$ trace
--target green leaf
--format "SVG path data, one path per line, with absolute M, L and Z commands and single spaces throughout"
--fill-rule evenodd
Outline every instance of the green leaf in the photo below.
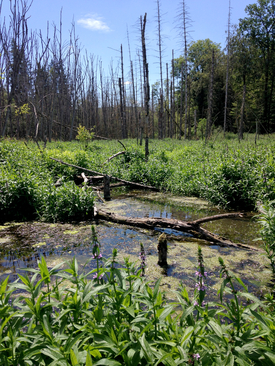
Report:
M 159 291 L 160 281 L 161 283 L 161 278 L 159 278 L 156 283 L 154 289 L 153 295 L 153 299 L 154 301 L 157 297 Z
M 153 358 L 154 359 L 152 351 L 149 344 L 148 343 L 145 337 L 145 334 L 143 334 L 141 338 L 138 340 L 144 352 L 146 358 L 149 363 L 153 362 Z
M 68 338 L 66 343 L 64 347 L 65 352 L 68 352 L 81 337 L 83 337 L 83 333 L 81 331 L 76 337 L 74 333 L 70 335 L 70 337 Z
M 222 304 L 223 297 L 223 293 L 225 289 L 226 284 L 230 282 L 230 279 L 226 278 L 221 284 L 220 290 L 218 292 L 220 295 L 220 300 Z
M 50 339 L 51 341 L 53 340 L 53 336 L 51 327 L 49 322 L 48 317 L 45 313 L 43 316 L 43 324 L 42 324 L 44 332 Z
M 165 308 L 164 310 L 159 317 L 159 320 L 165 320 L 165 318 L 171 314 L 174 310 L 174 306 L 172 305 L 170 306 Z
M 49 347 L 47 348 L 41 349 L 41 353 L 42 353 L 47 356 L 51 358 L 56 361 L 56 360 L 63 359 L 64 359 L 64 356 L 59 351 L 59 350 Z
M 266 321 L 263 316 L 262 316 L 258 313 L 251 309 L 250 310 L 250 311 L 259 322 L 260 322 L 264 329 L 271 331 L 270 330 L 270 329 Z
M 86 361 L 86 366 L 92 366 L 93 365 L 92 358 L 89 352 L 87 352 Z
M 135 315 L 135 308 L 133 304 L 132 306 L 124 307 L 126 311 L 126 313 L 127 311 L 129 315 L 130 314 L 134 319 Z
M 72 364 L 72 366 L 78 366 L 79 364 L 76 356 L 73 350 L 71 348 L 70 351 L 70 357 Z
M 240 285 L 244 288 L 246 292 L 248 292 L 248 288 L 247 287 L 240 278 L 239 278 L 235 276 L 236 277 L 234 277 L 237 282 L 239 282 Z
M 221 338 L 222 340 L 223 338 L 223 333 L 222 329 L 219 324 L 218 324 L 212 320 L 211 321 L 210 319 L 209 324 L 217 336 Z
M 7 277 L 1 284 L 0 291 L 0 295 L 5 294 L 6 292 L 7 287 L 9 278 L 9 276 L 7 276 Z
M 265 351 L 265 355 L 273 362 L 274 365 L 275 363 L 275 354 L 274 353 L 266 352 Z
M 120 366 L 124 365 L 119 362 L 115 361 L 105 358 L 100 360 L 95 363 L 94 362 L 94 366 L 100 365 L 111 366 Z

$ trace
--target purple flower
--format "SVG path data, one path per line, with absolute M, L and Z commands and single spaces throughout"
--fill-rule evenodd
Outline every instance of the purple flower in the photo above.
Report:
M 194 303 L 194 307 L 195 306 L 199 305 L 197 301 L 195 299 Z
M 103 274 L 102 274 L 98 276 L 98 275 L 97 271 L 93 276 L 93 279 L 98 279 L 96 278 L 101 279 L 103 278 Z
M 198 353 L 197 354 L 193 354 L 193 358 L 197 360 L 199 360 L 200 356 Z
M 205 291 L 206 288 L 202 280 L 202 283 L 196 283 L 195 287 L 200 291 Z

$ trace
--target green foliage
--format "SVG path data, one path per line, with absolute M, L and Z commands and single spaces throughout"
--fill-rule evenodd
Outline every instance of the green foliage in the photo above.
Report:
M 127 180 L 154 186 L 171 192 L 175 194 L 204 198 L 216 205 L 231 209 L 254 210 L 258 201 L 265 202 L 275 200 L 275 144 L 272 138 L 260 138 L 255 146 L 254 135 L 241 142 L 236 138 L 224 139 L 221 134 L 214 137 L 207 142 L 201 141 L 181 141 L 168 139 L 160 141 L 150 140 L 151 149 L 149 159 L 145 160 L 143 148 L 136 144 L 135 140 L 127 140 L 127 153 L 111 160 L 108 164 L 103 164 L 108 158 L 118 151 L 120 147 L 116 141 L 98 141 L 96 147 L 83 151 L 77 142 L 68 143 L 56 142 L 47 144 L 47 149 L 40 151 L 35 144 L 28 144 L 28 149 L 23 143 L 4 139 L 0 144 L 0 188 L 3 193 L 0 198 L 1 220 L 22 219 L 31 218 L 37 216 L 37 210 L 42 218 L 41 207 L 51 206 L 54 210 L 56 200 L 61 203 L 57 207 L 67 207 L 69 200 L 77 194 L 77 203 L 85 201 L 90 193 L 75 189 L 69 183 L 75 175 L 80 175 L 83 170 L 61 164 L 51 159 L 56 158 L 70 164 L 94 170 Z M 65 188 L 54 188 L 54 183 L 61 178 Z M 44 217 L 61 217 L 46 210 Z M 64 204 L 57 198 L 62 192 Z M 83 211 L 89 212 L 89 206 L 87 202 Z M 63 218 L 76 216 L 67 213 Z M 22 207 L 28 208 L 22 213 Z M 45 198 L 48 193 L 52 198 Z
M 89 147 L 88 146 L 88 142 L 93 139 L 94 133 L 95 132 L 89 132 L 86 128 L 86 127 L 79 124 L 78 128 L 77 129 L 77 134 L 76 139 L 83 143 L 85 148 Z
M 26 220 L 39 218 L 46 221 L 57 221 L 80 220 L 87 219 L 93 217 L 93 211 L 94 197 L 92 191 L 88 188 L 84 190 L 78 187 L 72 182 L 68 182 L 65 180 L 72 178 L 76 170 L 69 167 L 59 169 L 61 165 L 55 163 L 47 156 L 47 152 L 37 152 L 37 150 L 26 149 L 26 146 L 19 143 L 13 143 L 5 141 L 0 146 L 0 151 L 2 162 L 0 172 L 0 213 L 1 221 L 20 220 Z M 79 151 L 75 153 L 64 152 L 62 157 L 68 161 L 69 156 L 74 163 L 80 161 L 83 166 L 86 158 L 84 152 Z M 63 184 L 56 188 L 54 184 L 59 177 L 63 177 Z M 57 165 L 58 169 L 54 170 Z
M 41 188 L 42 196 L 40 209 L 37 210 L 41 219 L 49 222 L 79 220 L 89 219 L 93 217 L 93 212 L 94 198 L 92 189 L 86 189 L 84 190 L 78 187 L 72 182 L 66 182 L 60 187 L 56 188 L 52 185 L 43 185 Z
M 184 286 L 176 293 L 177 301 L 170 303 L 166 302 L 160 288 L 161 278 L 154 284 L 148 283 L 139 270 L 126 258 L 124 267 L 115 266 L 116 251 L 110 260 L 105 260 L 105 264 L 100 270 L 104 277 L 93 276 L 94 280 L 88 280 L 98 269 L 85 273 L 80 273 L 75 259 L 67 263 L 67 267 L 61 270 L 62 263 L 49 270 L 43 257 L 39 260 L 37 269 L 25 269 L 28 273 L 24 276 L 20 275 L 14 283 L 8 284 L 8 278 L 0 284 L 0 364 L 25 366 L 30 365 L 130 365 L 212 365 L 273 365 L 275 348 L 274 307 L 275 303 L 272 295 L 267 296 L 266 301 L 262 301 L 250 294 L 241 280 L 229 274 L 221 259 L 221 274 L 224 278 L 220 291 L 221 303 L 198 302 L 191 300 Z M 235 292 L 234 280 L 243 287 L 244 292 Z M 204 277 L 202 252 L 199 252 L 199 265 Z M 93 230 L 93 245 L 98 248 L 96 235 Z M 18 290 L 24 293 L 18 295 Z
M 275 273 L 275 214 L 274 201 L 273 201 L 261 207 L 261 213 L 258 217 L 260 223 L 262 228 L 261 229 L 260 233 L 264 244 L 264 248 L 268 259 L 269 259 L 272 269 L 274 275 Z

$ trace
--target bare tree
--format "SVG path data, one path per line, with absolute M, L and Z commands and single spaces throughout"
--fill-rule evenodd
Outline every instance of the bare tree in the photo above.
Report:
M 183 62 L 184 66 L 181 71 L 181 93 L 182 93 L 184 89 L 184 138 L 187 139 L 187 131 L 188 117 L 187 119 L 188 111 L 188 55 L 188 50 L 187 41 L 188 33 L 187 29 L 189 25 L 190 21 L 189 16 L 187 9 L 186 0 L 180 0 L 180 11 L 178 16 L 179 26 L 179 34 L 181 41 L 183 44 L 184 56 L 184 60 Z M 180 125 L 179 138 L 181 138 L 182 129 L 181 124 L 182 126 L 182 114 L 183 110 L 181 110 Z M 182 103 L 183 96 L 181 95 L 180 98 L 180 103 Z M 184 72 L 184 77 L 182 76 Z M 183 84 L 184 81 L 184 86 Z
M 146 49 L 145 36 L 145 32 L 147 13 L 145 13 L 144 18 L 140 17 L 141 29 L 142 52 L 143 60 L 143 66 L 144 88 L 144 93 L 145 115 L 145 157 L 147 158 L 149 155 L 149 145 L 148 147 L 149 141 L 148 131 L 149 123 L 149 104 L 150 98 L 149 77 L 149 69 L 147 61 Z
M 159 115 L 158 132 L 158 136 L 161 140 L 164 136 L 163 132 L 164 126 L 164 104 L 163 87 L 163 83 L 162 62 L 162 47 L 161 26 L 161 21 L 160 6 L 160 2 L 161 1 L 157 0 L 157 24 L 158 40 L 157 42 L 159 50 L 159 58 L 160 78 L 160 102 Z
M 229 74 L 229 69 L 230 51 L 230 26 L 231 8 L 231 1 L 229 0 L 229 5 L 228 22 L 227 47 L 227 61 L 226 76 L 225 95 L 224 117 L 224 134 L 226 133 L 227 127 L 227 111 L 228 93 Z

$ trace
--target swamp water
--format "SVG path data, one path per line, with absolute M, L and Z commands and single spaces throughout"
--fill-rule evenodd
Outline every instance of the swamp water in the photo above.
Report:
M 27 273 L 21 268 L 37 268 L 37 261 L 41 255 L 45 256 L 49 268 L 61 262 L 70 260 L 75 256 L 78 262 L 80 270 L 87 271 L 95 268 L 96 262 L 92 258 L 91 231 L 91 225 L 94 224 L 101 247 L 101 254 L 106 258 L 111 256 L 113 248 L 118 248 L 118 261 L 124 263 L 123 258 L 127 256 L 131 261 L 139 263 L 140 243 L 143 243 L 146 253 L 146 278 L 154 282 L 162 276 L 161 287 L 168 299 L 176 298 L 173 291 L 179 288 L 180 282 L 186 287 L 189 293 L 193 292 L 196 281 L 197 260 L 198 244 L 202 247 L 205 265 L 205 269 L 208 273 L 207 284 L 207 299 L 214 299 L 220 286 L 221 280 L 219 276 L 220 267 L 218 257 L 222 257 L 228 268 L 243 281 L 250 291 L 259 296 L 266 289 L 271 278 L 269 263 L 262 251 L 251 251 L 214 245 L 192 238 L 189 234 L 178 233 L 168 229 L 163 231 L 168 234 L 168 268 L 165 270 L 157 265 L 158 257 L 157 246 L 160 229 L 150 231 L 143 229 L 138 229 L 101 221 L 97 223 L 83 222 L 76 224 L 51 224 L 31 222 L 0 226 L 0 281 L 9 275 L 11 281 L 15 280 L 17 273 Z M 168 194 L 139 191 L 131 191 L 127 193 L 119 191 L 110 202 L 97 205 L 109 211 L 130 217 L 151 217 L 174 218 L 189 221 L 216 214 L 224 213 L 212 207 L 205 201 L 193 198 L 179 197 Z M 254 220 L 247 218 L 224 219 L 203 224 L 205 228 L 234 242 L 238 242 L 260 247 L 261 243 L 252 241 L 257 237 L 259 228 Z

